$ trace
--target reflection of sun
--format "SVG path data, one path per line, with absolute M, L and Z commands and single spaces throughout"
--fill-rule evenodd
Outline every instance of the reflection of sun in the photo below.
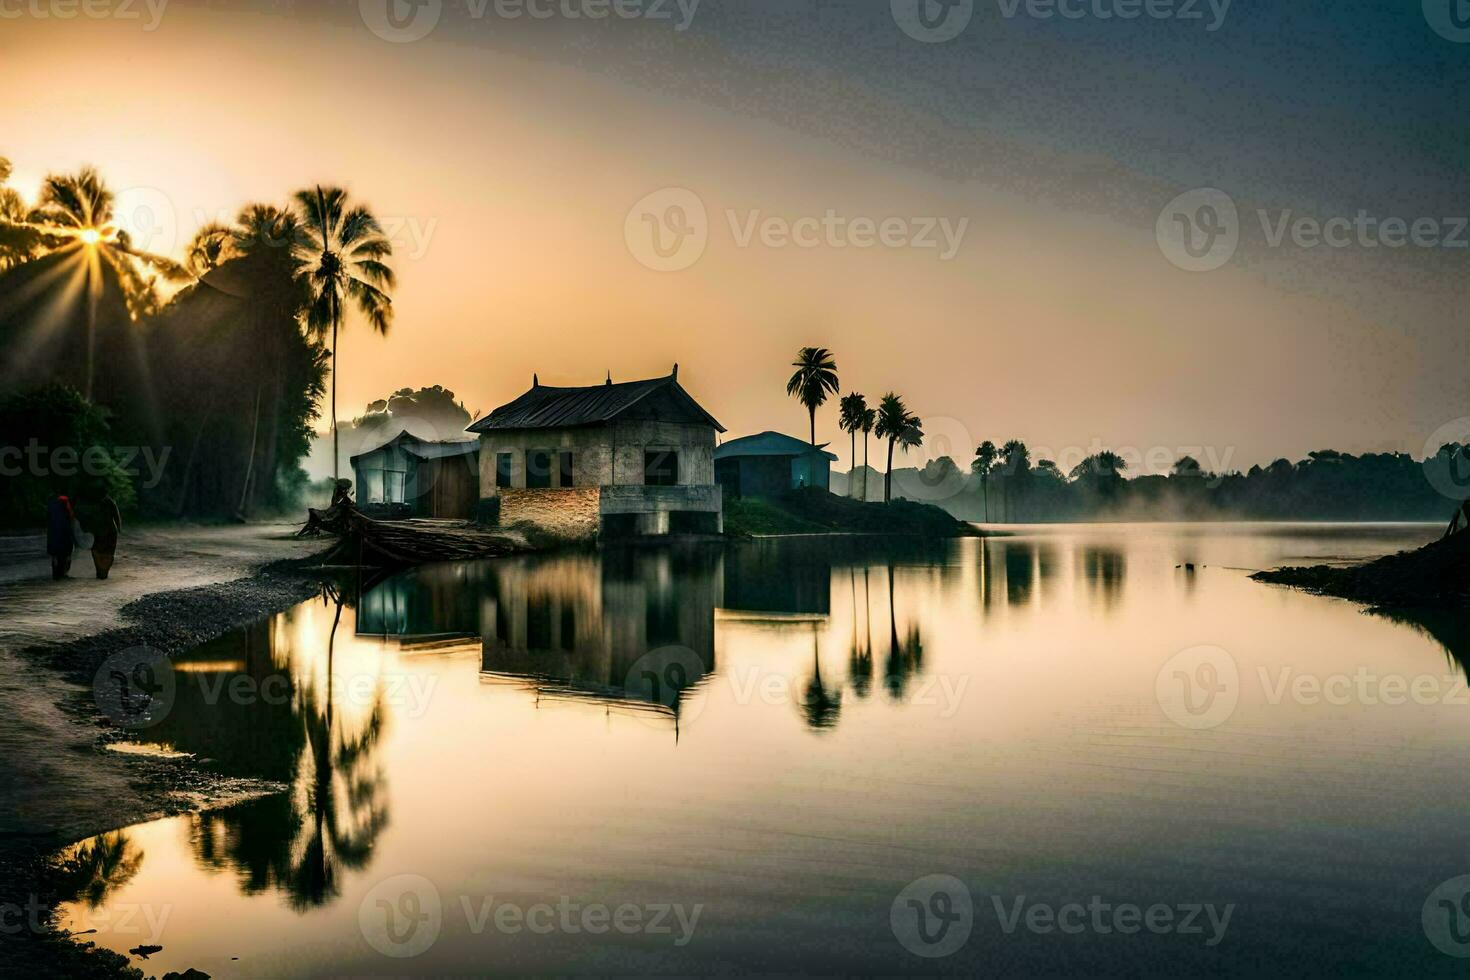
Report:
M 86 228 L 81 231 L 78 236 L 83 243 L 90 246 L 94 246 L 100 242 L 102 237 L 101 233 L 97 229 L 91 228 Z

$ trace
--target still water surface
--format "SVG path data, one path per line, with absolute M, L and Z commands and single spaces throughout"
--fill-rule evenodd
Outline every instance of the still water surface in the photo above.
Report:
M 929 543 L 796 539 L 724 547 L 575 554 L 420 568 L 345 597 L 310 602 L 178 660 L 173 710 L 137 742 L 196 755 L 224 772 L 280 781 L 285 792 L 221 811 L 141 824 L 80 846 L 99 874 L 89 900 L 65 906 L 69 924 L 112 948 L 158 944 L 149 972 L 196 967 L 217 978 L 419 974 L 782 972 L 1188 973 L 1451 972 L 1463 964 L 1432 946 L 1420 917 L 1435 886 L 1470 870 L 1470 703 L 1464 681 L 1470 637 L 1456 618 L 1393 621 L 1345 603 L 1250 582 L 1249 569 L 1376 555 L 1426 541 L 1434 530 L 1415 526 L 1115 525 L 1024 529 L 1013 536 Z M 943 895 L 923 883 L 917 907 L 895 897 L 930 874 L 958 879 Z M 931 940 L 949 922 L 950 956 L 912 934 L 919 908 Z M 1116 909 L 1165 906 L 1148 928 Z

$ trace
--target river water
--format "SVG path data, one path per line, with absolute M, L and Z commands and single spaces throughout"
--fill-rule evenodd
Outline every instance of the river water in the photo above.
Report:
M 179 658 L 131 749 L 192 753 L 225 773 L 279 781 L 283 792 L 229 809 L 135 825 L 67 850 L 83 881 L 64 921 L 112 949 L 162 945 L 143 966 L 150 974 L 195 967 L 216 978 L 584 973 L 915 972 L 966 974 L 1455 972 L 1470 942 L 1470 839 L 1470 710 L 1462 658 L 1470 657 L 1466 624 L 1450 616 L 1377 617 L 1352 604 L 1251 582 L 1248 571 L 1282 564 L 1344 561 L 1420 544 L 1435 532 L 1420 526 L 1212 525 L 1009 527 L 1005 536 L 924 543 L 824 538 L 570 554 L 430 567 L 346 587 Z

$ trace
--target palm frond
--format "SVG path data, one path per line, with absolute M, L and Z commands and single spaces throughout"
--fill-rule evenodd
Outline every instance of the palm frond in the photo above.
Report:
M 375 260 L 353 262 L 355 271 L 366 281 L 389 290 L 396 286 L 396 276 L 392 269 L 386 265 Z

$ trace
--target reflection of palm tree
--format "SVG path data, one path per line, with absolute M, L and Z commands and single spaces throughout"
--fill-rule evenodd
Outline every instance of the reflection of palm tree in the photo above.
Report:
M 852 624 L 849 663 L 849 679 L 858 698 L 867 698 L 870 689 L 872 673 L 871 646 L 865 647 L 857 626 L 856 607 L 855 570 L 850 570 L 852 614 Z M 867 584 L 867 574 L 865 568 L 865 595 Z
M 302 702 L 309 750 L 304 760 L 310 770 L 298 779 L 292 791 L 293 810 L 306 818 L 297 825 L 297 838 L 292 842 L 289 888 L 293 906 L 300 909 L 321 905 L 340 893 L 339 869 L 359 870 L 367 865 L 377 838 L 387 824 L 387 812 L 380 798 L 381 770 L 373 757 L 384 726 L 382 704 L 375 704 L 361 730 L 350 736 L 335 726 L 330 701 L 323 711 L 308 687 Z
M 805 687 L 803 693 L 802 707 L 809 727 L 818 731 L 830 729 L 836 726 L 841 706 L 840 690 L 829 691 L 824 684 L 820 671 L 820 659 L 818 650 L 817 627 L 813 625 L 813 675 Z
M 114 831 L 78 844 L 63 855 L 59 864 L 57 886 L 59 900 L 82 902 L 92 909 L 100 908 L 110 892 L 123 886 L 135 876 L 145 856 L 123 831 Z
M 275 886 L 283 891 L 292 907 L 299 910 L 325 905 L 341 893 L 340 871 L 366 868 L 378 837 L 388 822 L 381 767 L 375 756 L 385 727 L 385 713 L 379 696 L 365 720 L 349 732 L 340 723 L 335 710 L 333 684 L 335 635 L 340 623 L 342 602 L 339 597 L 328 646 L 326 692 L 320 697 L 316 684 L 302 687 L 293 707 L 303 734 L 304 745 L 289 792 L 198 818 L 202 829 L 194 835 L 197 857 L 211 867 L 232 867 L 241 874 L 241 891 L 254 894 Z
M 890 645 L 889 654 L 885 667 L 885 683 L 891 700 L 902 701 L 905 696 L 909 679 L 922 669 L 922 646 L 920 630 L 917 625 L 910 626 L 906 632 L 904 639 L 900 640 L 896 620 L 894 577 L 894 566 L 890 563 L 888 567 L 890 626 Z

